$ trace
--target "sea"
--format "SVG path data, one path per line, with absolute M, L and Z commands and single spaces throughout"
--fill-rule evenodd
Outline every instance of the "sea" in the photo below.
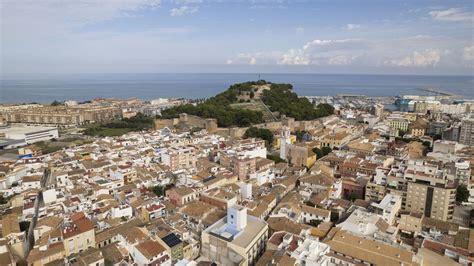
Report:
M 192 99 L 207 98 L 225 90 L 232 84 L 242 82 L 262 79 L 276 83 L 291 83 L 298 95 L 311 96 L 332 96 L 340 94 L 351 94 L 371 96 L 429 95 L 435 96 L 436 93 L 423 91 L 422 88 L 431 88 L 436 90 L 458 95 L 465 99 L 474 99 L 474 76 L 433 76 L 411 75 L 382 75 L 336 74 L 245 74 L 238 73 L 216 74 L 207 73 L 198 74 L 143 73 L 139 74 L 71 74 L 39 75 L 9 78 L 0 78 L 0 103 L 49 103 L 55 100 L 59 101 L 68 100 L 84 101 L 99 97 L 106 98 L 131 98 L 135 97 L 145 100 L 150 100 L 160 98 L 183 98 Z

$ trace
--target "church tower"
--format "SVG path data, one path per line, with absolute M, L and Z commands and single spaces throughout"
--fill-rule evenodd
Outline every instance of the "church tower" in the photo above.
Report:
M 281 131 L 280 136 L 280 157 L 281 159 L 286 160 L 287 150 L 287 145 L 291 144 L 290 136 L 290 132 L 288 127 L 284 126 Z

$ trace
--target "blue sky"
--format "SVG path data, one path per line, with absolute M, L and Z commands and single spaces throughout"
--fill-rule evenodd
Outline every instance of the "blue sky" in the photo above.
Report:
M 334 73 L 423 74 L 473 75 L 474 51 L 473 1 L 384 1 L 380 0 L 274 1 L 229 1 L 183 0 L 170 1 L 148 0 L 1 0 L 1 73 L 90 73 L 95 72 L 112 73 L 135 72 L 247 72 Z

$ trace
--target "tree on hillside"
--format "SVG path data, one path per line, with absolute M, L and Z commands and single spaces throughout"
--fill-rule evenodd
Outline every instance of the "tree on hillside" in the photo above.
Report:
M 252 138 L 250 137 L 260 138 L 266 141 L 267 143 L 267 145 L 272 145 L 274 136 L 273 135 L 272 131 L 268 130 L 270 129 L 261 128 L 251 127 L 247 129 L 244 135 L 244 138 Z
M 58 106 L 64 104 L 56 100 L 54 100 L 51 104 L 51 106 Z
M 204 118 L 213 118 L 217 119 L 218 125 L 221 127 L 235 126 L 244 127 L 264 122 L 262 111 L 235 108 L 230 105 L 238 102 L 238 95 L 249 93 L 250 98 L 255 98 L 255 85 L 265 85 L 270 84 L 270 90 L 264 90 L 262 100 L 269 107 L 272 112 L 277 112 L 284 115 L 295 118 L 297 120 L 310 120 L 330 115 L 334 113 L 334 108 L 327 104 L 319 104 L 316 109 L 306 98 L 300 98 L 297 94 L 293 92 L 291 84 L 275 84 L 267 82 L 263 80 L 232 84 L 227 90 L 212 97 L 203 102 L 199 103 L 195 105 L 191 104 L 182 105 L 167 109 L 162 111 L 161 117 L 165 119 L 176 118 L 182 113 L 198 116 Z
M 299 130 L 298 129 L 295 133 L 296 136 L 298 141 L 302 141 L 303 137 L 305 134 L 306 133 L 308 132 L 300 130 Z
M 325 156 L 332 152 L 332 149 L 329 147 L 324 147 L 321 149 L 323 153 L 323 156 Z
M 456 191 L 456 202 L 460 203 L 465 202 L 467 202 L 469 197 L 469 192 L 466 185 L 464 184 L 459 184 Z
M 320 149 L 318 148 L 313 148 L 312 150 L 317 156 L 317 158 L 318 160 L 323 157 L 329 154 L 332 150 L 330 147 L 324 147 Z
M 163 186 L 161 186 L 157 185 L 159 186 L 154 186 L 152 189 L 152 190 L 156 196 L 157 195 L 158 197 L 163 196 L 164 196 L 164 194 L 165 190 Z

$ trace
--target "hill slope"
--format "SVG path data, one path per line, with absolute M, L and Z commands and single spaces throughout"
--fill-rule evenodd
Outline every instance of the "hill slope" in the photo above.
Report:
M 267 119 L 272 121 L 275 117 L 264 108 L 255 108 L 263 103 L 273 112 L 295 118 L 297 120 L 311 120 L 333 114 L 334 110 L 332 106 L 326 104 L 320 105 L 316 108 L 305 98 L 299 98 L 297 94 L 292 91 L 292 85 L 288 84 L 275 84 L 262 80 L 231 85 L 227 90 L 195 106 L 190 104 L 179 106 L 162 111 L 162 118 L 173 118 L 178 117 L 180 113 L 186 113 L 206 118 L 216 118 L 220 127 L 239 126 L 249 126 L 253 124 L 263 123 Z M 245 108 L 245 106 L 252 106 L 252 108 Z

